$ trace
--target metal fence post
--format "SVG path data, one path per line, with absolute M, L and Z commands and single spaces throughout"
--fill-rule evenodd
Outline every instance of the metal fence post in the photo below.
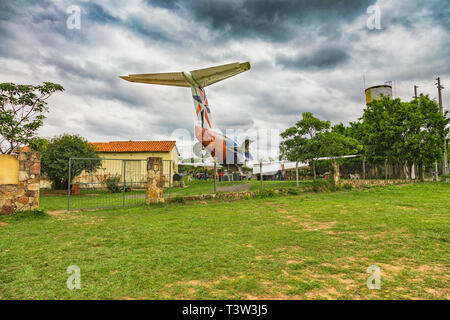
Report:
M 125 207 L 125 201 L 126 185 L 126 160 L 123 160 L 123 207 Z
M 263 187 L 263 181 L 262 166 L 262 159 L 260 162 L 260 188 L 262 191 Z
M 217 172 L 217 168 L 216 161 L 214 161 L 214 194 L 218 193 L 217 192 L 217 185 L 216 180 Z
M 69 158 L 69 168 L 68 185 L 68 211 L 70 211 L 70 191 L 71 177 L 70 179 L 71 175 L 71 158 Z

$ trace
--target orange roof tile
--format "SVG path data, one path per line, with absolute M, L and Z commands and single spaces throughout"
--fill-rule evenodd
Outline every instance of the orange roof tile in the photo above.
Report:
M 170 152 L 175 145 L 176 141 L 113 141 L 105 143 L 89 143 L 95 147 L 97 152 L 113 153 L 128 152 Z

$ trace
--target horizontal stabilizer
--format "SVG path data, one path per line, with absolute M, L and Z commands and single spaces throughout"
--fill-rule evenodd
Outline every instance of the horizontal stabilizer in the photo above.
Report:
M 234 63 L 208 68 L 190 71 L 190 74 L 196 85 L 203 87 L 205 87 L 233 76 L 251 69 L 249 61 L 244 63 Z M 132 74 L 128 76 L 121 76 L 122 79 L 132 82 L 174 86 L 189 87 L 192 85 L 182 72 L 174 72 L 172 73 L 137 74 Z
M 127 76 L 122 76 L 119 78 L 132 82 L 152 84 L 166 85 L 173 86 L 190 87 L 189 83 L 186 80 L 182 73 L 183 72 L 175 72 L 173 73 L 166 73 L 144 74 L 134 74 Z

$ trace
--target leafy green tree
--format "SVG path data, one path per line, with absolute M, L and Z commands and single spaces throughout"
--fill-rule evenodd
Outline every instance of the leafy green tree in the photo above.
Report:
M 46 149 L 42 154 L 42 158 L 41 162 L 43 171 L 46 172 L 53 184 L 53 189 L 63 189 L 67 188 L 69 180 L 69 158 L 93 158 L 93 160 L 81 160 L 73 161 L 70 169 L 71 173 L 71 180 L 83 172 L 95 172 L 101 165 L 101 161 L 93 146 L 88 143 L 85 139 L 78 135 L 63 134 L 52 139 Z
M 373 160 L 385 159 L 394 160 L 398 160 L 401 156 L 401 151 L 403 142 L 404 124 L 406 113 L 406 105 L 399 99 L 391 99 L 388 97 L 383 97 L 383 99 L 372 101 L 364 111 L 362 133 L 362 141 L 366 147 L 367 156 Z
M 337 185 L 340 181 L 340 173 L 339 164 L 342 160 L 332 157 L 338 157 L 356 154 L 360 151 L 362 147 L 358 141 L 351 137 L 344 135 L 343 126 L 339 125 L 333 127 L 331 131 L 327 131 L 319 133 L 309 142 L 316 145 L 320 157 L 331 157 L 330 163 L 333 176 L 333 182 Z
M 50 142 L 45 138 L 36 137 L 31 139 L 28 144 L 31 149 L 31 150 L 43 153 L 47 148 Z
M 362 159 L 362 169 L 363 179 L 366 179 L 366 166 L 367 156 L 368 152 L 367 147 L 363 142 L 364 136 L 366 135 L 365 131 L 365 127 L 361 121 L 356 121 L 358 122 L 350 122 L 350 123 L 349 127 L 346 127 L 345 134 L 345 135 L 353 138 L 360 142 L 360 146 L 358 154 L 361 155 Z
M 17 151 L 20 146 L 27 145 L 34 136 L 37 130 L 43 125 L 44 115 L 48 110 L 47 103 L 47 99 L 55 92 L 64 90 L 61 85 L 45 81 L 43 85 L 19 85 L 12 83 L 0 83 L 0 153 L 9 154 Z
M 424 180 L 423 166 L 430 166 L 436 161 L 442 160 L 443 154 L 443 146 L 449 131 L 447 127 L 450 121 L 447 117 L 447 112 L 443 117 L 440 112 L 438 104 L 434 101 L 430 99 L 428 95 L 421 95 L 419 99 L 415 99 L 406 105 L 404 127 L 404 144 L 402 150 L 404 160 L 410 163 L 417 163 L 419 168 L 419 175 L 422 181 Z
M 318 145 L 310 142 L 317 134 L 329 129 L 331 124 L 330 121 L 324 121 L 314 117 L 312 113 L 307 112 L 302 114 L 302 119 L 296 123 L 296 125 L 285 130 L 280 136 L 284 139 L 280 144 L 280 157 L 295 162 L 312 162 L 313 166 L 312 165 L 314 179 L 316 179 L 316 162 L 320 151 Z
M 446 126 L 450 121 L 439 113 L 439 108 L 436 102 L 432 100 L 427 96 L 421 95 L 419 99 L 415 99 L 410 102 L 401 102 L 399 98 L 394 100 L 387 97 L 371 102 L 364 113 L 360 130 L 361 140 L 365 146 L 366 155 L 374 160 L 385 159 L 394 163 L 401 168 L 408 166 L 414 163 L 418 165 L 420 177 L 423 181 L 423 167 L 441 159 L 443 151 L 442 147 L 448 132 Z

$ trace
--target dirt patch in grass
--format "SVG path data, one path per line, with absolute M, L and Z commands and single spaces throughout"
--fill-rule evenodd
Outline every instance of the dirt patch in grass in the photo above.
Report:
M 237 185 L 218 188 L 217 190 L 221 192 L 235 192 L 248 191 L 251 187 L 253 185 L 249 184 L 241 184 Z
M 315 231 L 326 230 L 330 229 L 335 226 L 337 222 L 333 221 L 321 222 L 322 221 L 305 220 L 300 218 L 300 217 L 292 215 L 285 215 L 284 218 L 297 225 L 301 227 L 303 232 L 304 231 Z
M 296 295 L 291 295 L 280 294 L 276 295 L 264 295 L 260 296 L 246 295 L 241 299 L 246 300 L 267 300 L 271 301 L 276 300 L 302 300 L 304 299 L 300 296 Z
M 288 265 L 300 263 L 302 261 L 292 260 L 287 260 L 285 263 Z
M 400 209 L 409 210 L 415 211 L 419 211 L 421 209 L 419 208 L 412 207 L 408 206 L 404 206 L 399 205 L 395 206 Z
M 331 300 L 335 299 L 340 296 L 339 292 L 334 288 L 330 287 L 332 288 L 328 288 L 314 289 L 309 291 L 305 293 L 306 297 L 310 299 L 326 299 Z
M 447 267 L 440 265 L 432 265 L 434 266 L 426 265 L 421 265 L 413 268 L 416 269 L 414 270 L 425 273 L 430 273 L 442 275 L 447 276 L 445 277 L 450 278 L 450 269 Z
M 92 218 L 88 218 L 88 219 L 84 221 L 80 221 L 80 223 L 76 222 L 73 224 L 78 226 L 83 225 L 94 225 L 104 221 L 105 220 L 100 218 L 98 219 Z
M 450 291 L 449 289 L 439 288 L 426 288 L 425 291 L 430 294 L 431 294 L 436 297 L 440 297 L 438 298 L 443 299 L 449 300 L 450 298 Z
M 65 213 L 69 213 L 68 212 L 67 210 L 51 210 L 46 212 L 48 213 L 48 214 L 52 216 L 58 216 Z
M 0 223 L 0 227 L 7 226 L 8 224 L 9 223 L 1 222 Z
M 83 216 L 78 213 L 73 212 L 69 212 L 66 210 L 54 210 L 50 211 L 46 211 L 47 215 L 48 214 L 53 218 L 60 221 L 73 220 L 79 219 L 83 217 Z
M 282 206 L 281 204 L 276 202 L 272 202 L 268 201 L 269 202 L 265 202 L 265 205 L 272 207 L 282 207 Z

